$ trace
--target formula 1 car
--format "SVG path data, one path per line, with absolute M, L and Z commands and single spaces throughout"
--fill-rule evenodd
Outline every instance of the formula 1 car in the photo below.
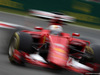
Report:
M 94 53 L 91 47 L 90 46 L 90 42 L 88 41 L 76 38 L 74 37 L 78 37 L 81 35 L 78 33 L 72 33 L 72 37 L 70 34 L 63 32 L 62 25 L 58 23 L 56 19 L 56 23 L 52 22 L 55 23 L 51 25 L 46 29 L 41 28 L 43 27 L 35 27 L 36 31 L 24 30 L 15 32 L 11 39 L 9 46 L 9 50 L 8 53 L 9 59 L 12 64 L 16 64 L 23 65 L 26 63 L 29 63 L 33 65 L 37 65 L 50 68 L 63 68 L 67 70 L 70 70 L 87 75 L 90 73 L 93 73 L 98 71 L 98 68 L 99 64 L 97 64 L 93 61 L 95 61 L 93 57 L 94 55 Z M 55 18 L 58 19 L 57 17 Z
M 80 35 L 77 33 L 73 33 L 71 37 L 71 35 L 67 33 L 62 32 L 58 32 L 41 28 L 39 27 L 35 27 L 35 29 L 41 30 L 39 31 L 32 31 L 24 30 L 19 32 L 15 32 L 10 42 L 9 49 L 9 54 L 8 52 L 10 62 L 14 64 L 16 63 L 17 64 L 23 65 L 25 63 L 29 63 L 35 65 L 39 65 L 45 67 L 54 68 L 58 66 L 59 67 L 75 71 L 76 72 L 83 73 L 83 74 L 88 72 L 93 72 L 97 69 L 97 65 L 93 63 L 93 52 L 91 48 L 89 46 L 90 42 L 88 41 L 77 39 L 72 36 L 78 36 Z M 51 27 L 53 27 L 57 28 L 59 26 L 51 25 Z

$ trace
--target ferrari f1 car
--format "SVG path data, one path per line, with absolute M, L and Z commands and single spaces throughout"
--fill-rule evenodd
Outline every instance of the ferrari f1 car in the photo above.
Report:
M 90 42 L 88 41 L 78 39 L 73 37 L 74 36 L 79 36 L 79 34 L 77 33 L 73 33 L 72 36 L 70 34 L 66 33 L 60 31 L 60 32 L 48 29 L 49 30 L 38 27 L 35 27 L 35 29 L 41 30 L 39 31 L 32 31 L 24 30 L 19 32 L 15 32 L 10 42 L 9 49 L 9 59 L 11 63 L 16 64 L 14 63 L 22 65 L 25 63 L 29 63 L 35 65 L 39 65 L 45 67 L 55 68 L 56 66 L 67 69 L 75 71 L 81 73 L 91 72 L 95 72 L 97 68 L 96 64 L 94 64 L 93 57 L 93 51 L 91 47 L 89 46 Z M 59 29 L 60 26 L 53 25 L 49 26 L 52 28 L 53 27 L 57 29 Z
M 35 27 L 35 28 L 37 31 L 24 30 L 15 32 L 12 37 L 9 45 L 9 49 L 8 53 L 9 59 L 12 64 L 16 64 L 23 65 L 26 63 L 29 63 L 33 65 L 37 65 L 50 68 L 63 68 L 67 70 L 71 70 L 79 73 L 86 74 L 93 73 L 98 71 L 98 66 L 100 65 L 94 62 L 95 61 L 93 55 L 94 57 L 94 53 L 93 50 L 90 46 L 90 42 L 88 41 L 76 38 L 74 37 L 78 37 L 81 35 L 78 33 L 72 33 L 72 35 L 71 35 L 67 33 L 63 32 L 62 26 L 58 24 L 54 25 L 55 23 L 53 22 L 54 24 L 49 26 L 47 29 L 43 29 L 42 27 Z

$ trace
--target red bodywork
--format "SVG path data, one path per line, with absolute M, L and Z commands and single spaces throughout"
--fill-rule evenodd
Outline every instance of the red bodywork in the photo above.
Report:
M 21 56 L 23 56 L 26 62 L 31 64 L 36 65 L 42 66 L 44 67 L 55 68 L 53 65 L 53 64 L 62 68 L 69 69 L 67 70 L 72 70 L 76 72 L 81 73 L 92 72 L 81 68 L 74 67 L 70 65 L 72 63 L 72 59 L 69 58 L 70 53 L 68 52 L 70 52 L 69 45 L 74 43 L 74 41 L 77 41 L 82 43 L 82 45 L 83 49 L 80 51 L 85 52 L 84 49 L 86 45 L 87 42 L 89 43 L 90 42 L 86 41 L 74 38 L 69 35 L 71 34 L 65 33 L 62 32 L 60 36 L 58 35 L 54 35 L 49 33 L 51 32 L 48 30 L 35 31 L 31 31 L 23 30 L 22 32 L 28 33 L 28 34 L 32 35 L 33 38 L 40 38 L 40 43 L 42 44 L 46 42 L 49 42 L 50 44 L 49 51 L 47 59 L 49 63 L 45 63 L 32 59 L 29 54 L 28 54 L 24 52 L 20 52 L 17 50 L 14 51 L 14 55 L 13 55 L 15 59 L 15 60 L 20 61 L 21 61 Z M 75 56 L 80 53 L 75 53 L 71 55 L 78 57 L 76 58 L 82 58 L 79 56 Z M 95 69 L 94 67 L 93 69 Z

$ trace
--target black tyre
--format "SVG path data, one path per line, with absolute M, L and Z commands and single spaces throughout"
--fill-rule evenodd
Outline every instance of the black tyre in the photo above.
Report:
M 17 49 L 21 51 L 23 51 L 27 53 L 31 53 L 32 51 L 32 40 L 33 42 L 31 35 L 23 32 L 18 32 L 14 34 L 18 35 L 17 36 L 18 40 L 18 44 Z
M 85 54 L 83 55 L 81 60 L 79 61 L 84 64 L 88 62 L 93 63 L 94 63 L 94 53 L 93 49 L 89 46 L 86 46 L 85 50 Z
M 14 48 L 15 49 L 16 49 L 20 51 L 25 51 L 23 52 L 31 53 L 32 51 L 32 39 L 31 35 L 28 34 L 23 32 L 15 32 L 11 39 L 9 46 L 9 49 L 8 54 L 10 62 L 14 64 L 19 64 L 23 65 L 23 61 L 19 62 L 16 62 L 13 57 Z M 23 57 L 22 56 L 22 58 L 23 58 Z
M 91 47 L 93 48 L 94 54 L 94 58 L 96 63 L 100 64 L 100 45 L 92 45 Z
M 86 49 L 86 54 L 87 52 L 92 59 L 90 60 L 93 60 L 94 63 L 96 63 L 100 64 L 100 52 L 99 48 L 100 50 L 100 45 L 91 45 L 91 47 L 87 46 Z

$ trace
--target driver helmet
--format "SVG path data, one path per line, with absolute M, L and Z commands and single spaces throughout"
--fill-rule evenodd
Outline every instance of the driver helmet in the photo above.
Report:
M 53 25 L 49 26 L 49 31 L 50 29 L 51 33 L 55 34 L 59 34 L 59 33 L 63 32 L 63 30 L 61 26 L 56 25 Z

